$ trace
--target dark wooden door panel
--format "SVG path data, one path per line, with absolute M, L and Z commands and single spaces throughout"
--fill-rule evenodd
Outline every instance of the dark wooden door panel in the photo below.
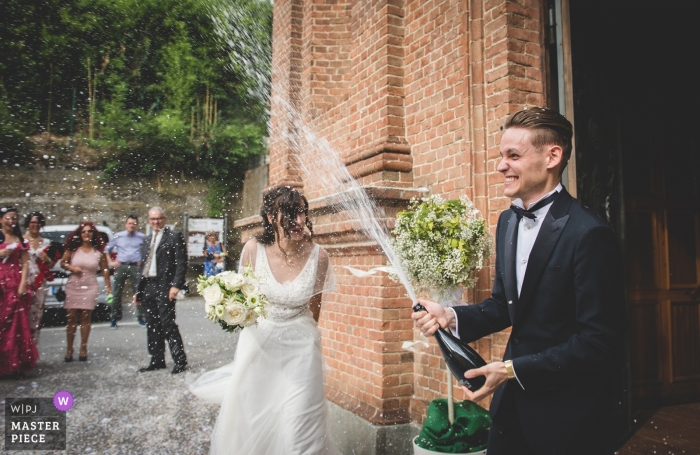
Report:
M 659 384 L 662 380 L 660 364 L 660 353 L 662 345 L 660 334 L 660 317 L 661 313 L 660 304 L 654 301 L 631 302 L 630 309 L 630 326 L 635 328 L 631 337 L 631 348 L 632 380 L 634 385 L 653 384 Z
M 700 380 L 700 303 L 696 302 L 671 302 L 671 324 L 673 375 L 672 382 L 695 380 Z

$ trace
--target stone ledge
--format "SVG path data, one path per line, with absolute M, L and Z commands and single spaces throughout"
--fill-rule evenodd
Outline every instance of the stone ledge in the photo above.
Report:
M 420 431 L 420 427 L 412 423 L 405 423 L 390 425 L 375 425 L 350 411 L 346 410 L 334 403 L 329 402 L 330 412 L 330 428 L 331 436 L 341 454 L 346 455 L 404 455 L 412 453 L 412 440 Z

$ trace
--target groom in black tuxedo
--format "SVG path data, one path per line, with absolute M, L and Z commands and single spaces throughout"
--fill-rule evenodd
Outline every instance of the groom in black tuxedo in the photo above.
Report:
M 607 454 L 608 422 L 618 381 L 613 380 L 622 367 L 625 323 L 624 296 L 621 257 L 615 234 L 595 213 L 579 204 L 561 184 L 561 176 L 572 151 L 572 125 L 562 115 L 548 109 L 531 108 L 514 113 L 506 120 L 500 146 L 501 159 L 497 169 L 506 176 L 504 194 L 513 200 L 511 208 L 502 213 L 497 224 L 495 277 L 491 297 L 480 303 L 446 309 L 433 302 L 420 300 L 429 312 L 412 313 L 416 324 L 426 336 L 433 334 L 438 326 L 448 327 L 464 341 L 469 342 L 512 327 L 503 359 L 466 373 L 467 378 L 486 375 L 485 386 L 473 393 L 464 387 L 466 396 L 474 401 L 494 393 L 490 409 L 492 421 L 487 450 L 489 455 L 565 454 Z
M 167 340 L 172 358 L 175 363 L 172 373 L 177 374 L 186 370 L 187 362 L 182 339 L 175 320 L 176 314 L 175 309 L 176 297 L 185 284 L 185 278 L 188 265 L 186 247 L 183 234 L 172 230 L 165 226 L 167 220 L 164 209 L 152 206 L 148 213 L 148 221 L 152 229 L 152 234 L 144 239 L 141 254 L 142 260 L 140 265 L 135 300 L 143 305 L 146 315 L 148 348 L 151 358 L 149 365 L 140 369 L 141 373 L 165 368 L 165 341 Z

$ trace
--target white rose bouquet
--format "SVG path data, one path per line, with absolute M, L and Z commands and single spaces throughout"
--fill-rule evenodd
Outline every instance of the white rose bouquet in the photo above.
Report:
M 457 286 L 473 286 L 476 280 L 475 272 L 482 268 L 486 260 L 491 254 L 491 240 L 485 220 L 467 197 L 445 201 L 440 196 L 435 195 L 419 200 L 412 200 L 407 210 L 398 213 L 393 234 L 392 244 L 409 279 L 419 292 L 436 292 L 444 299 Z M 389 274 L 396 280 L 396 275 Z
M 220 324 L 223 329 L 228 332 L 234 332 L 246 327 L 256 324 L 259 318 L 265 317 L 268 302 L 266 298 L 260 291 L 260 283 L 249 264 L 242 274 L 231 271 L 223 272 L 209 278 L 198 276 L 198 292 L 204 297 L 206 317 L 211 320 Z

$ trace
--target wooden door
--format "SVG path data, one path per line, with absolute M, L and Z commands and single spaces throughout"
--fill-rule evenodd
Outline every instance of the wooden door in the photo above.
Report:
M 647 8 L 632 2 L 601 0 L 570 0 L 578 199 L 605 218 L 620 236 L 625 256 L 628 298 L 629 380 L 634 407 L 700 400 L 700 212 L 700 139 L 697 107 L 700 103 L 700 91 L 696 89 L 696 73 L 693 66 L 696 15 L 688 12 L 694 3 L 686 1 L 684 6 Z
M 700 400 L 700 195 L 698 191 L 700 160 L 696 157 L 700 150 L 689 134 L 682 134 L 684 121 L 653 125 L 645 132 L 640 131 L 629 147 L 636 152 L 625 159 L 626 267 L 628 281 L 631 373 L 633 395 L 638 405 L 657 405 Z

